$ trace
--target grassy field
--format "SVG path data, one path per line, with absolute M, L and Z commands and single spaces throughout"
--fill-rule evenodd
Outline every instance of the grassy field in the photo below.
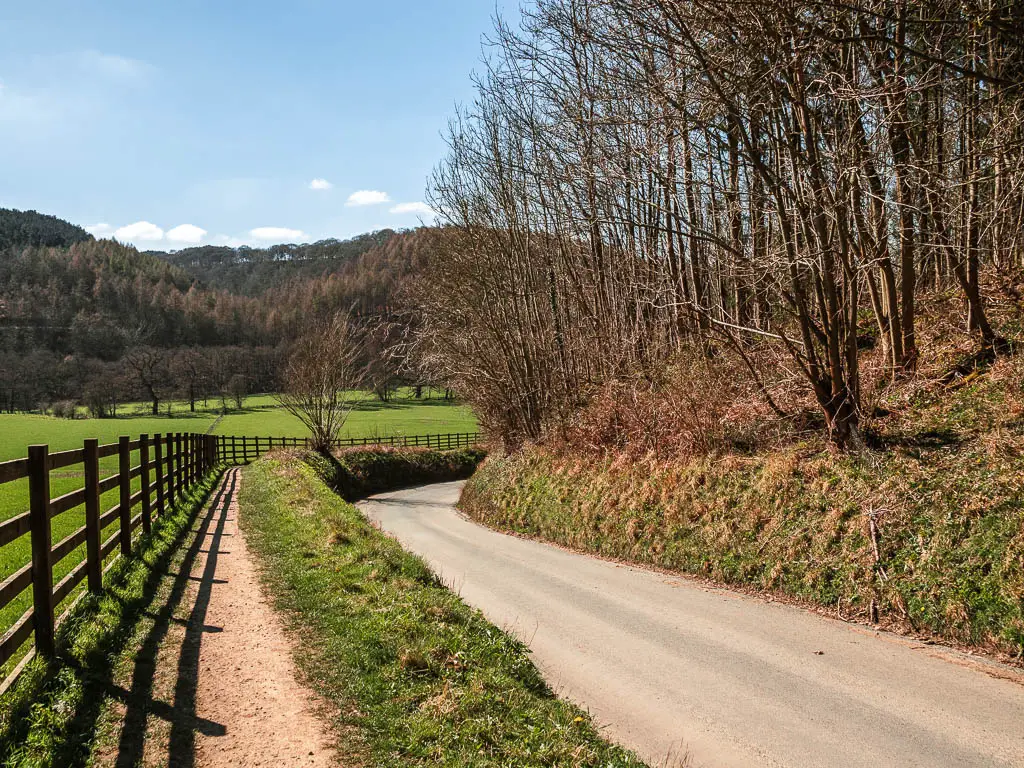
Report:
M 309 434 L 300 421 L 280 407 L 272 395 L 256 395 L 246 398 L 242 409 L 232 409 L 221 415 L 219 402 L 210 400 L 205 408 L 200 402 L 195 413 L 189 412 L 187 403 L 171 402 L 169 414 L 163 405 L 160 416 L 152 417 L 144 403 L 122 406 L 118 418 L 68 420 L 33 414 L 0 414 L 0 461 L 24 457 L 31 444 L 48 444 L 53 452 L 81 447 L 84 438 L 97 437 L 103 442 L 115 442 L 118 436 L 174 432 L 208 432 L 212 427 L 214 433 L 224 435 L 275 437 L 303 437 Z M 476 418 L 467 406 L 440 399 L 415 399 L 403 392 L 389 403 L 382 403 L 369 395 L 361 396 L 351 413 L 343 431 L 344 437 L 355 437 L 470 432 L 478 428 Z
M 384 404 L 371 397 L 362 397 L 350 414 L 342 433 L 342 437 L 356 437 L 471 432 L 478 428 L 476 419 L 469 407 L 442 400 L 418 400 L 402 397 Z M 308 432 L 299 420 L 278 406 L 270 395 L 247 398 L 244 410 L 229 413 L 216 424 L 215 433 L 224 435 L 279 436 L 307 436 Z
M 25 457 L 30 444 L 47 444 L 52 452 L 80 448 L 86 438 L 98 438 L 102 444 L 116 442 L 119 436 L 179 432 L 192 432 L 261 437 L 304 436 L 309 434 L 298 420 L 279 407 L 271 394 L 248 397 L 242 409 L 220 416 L 218 402 L 210 400 L 207 407 L 191 414 L 186 403 L 170 403 L 170 414 L 153 417 L 141 403 L 122 408 L 119 418 L 69 420 L 30 414 L 0 415 L 0 462 Z M 470 408 L 439 399 L 416 400 L 404 392 L 392 402 L 384 404 L 367 395 L 362 398 L 351 415 L 345 431 L 346 436 L 376 436 L 474 431 L 478 427 Z M 0 521 L 28 510 L 28 481 L 23 480 L 0 485 Z M 0 548 L 0 580 L 8 577 L 30 560 L 30 542 L 28 536 Z M 50 473 L 51 498 L 79 489 L 84 483 L 79 465 Z M 55 518 L 52 523 L 52 539 L 55 544 L 84 524 L 84 507 L 77 507 Z M 6 630 L 31 604 L 31 590 L 26 590 L 19 598 L 0 611 L 0 633 Z M 59 580 L 82 560 L 86 548 L 82 545 L 54 567 L 55 580 Z M 118 471 L 118 457 L 101 459 L 101 475 L 105 477 Z M 115 489 L 101 498 L 101 508 L 104 512 L 117 504 L 119 492 Z M 111 535 L 116 528 L 116 522 L 104 532 L 104 537 Z M 139 461 L 137 451 L 132 458 L 133 467 Z M 133 492 L 141 486 L 137 478 L 133 484 Z
M 297 642 L 296 660 L 308 679 L 332 707 L 340 753 L 356 766 L 499 766 L 506 768 L 545 766 L 598 766 L 613 768 L 643 765 L 635 756 L 604 741 L 587 714 L 553 695 L 530 660 L 527 647 L 490 623 L 441 584 L 422 560 L 405 552 L 398 543 L 373 528 L 355 508 L 330 491 L 299 457 L 267 457 L 247 468 L 241 485 L 240 518 L 247 540 L 262 561 L 267 589 L 289 622 Z

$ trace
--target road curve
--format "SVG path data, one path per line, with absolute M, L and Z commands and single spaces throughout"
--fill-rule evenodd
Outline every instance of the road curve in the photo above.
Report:
M 590 710 L 610 738 L 635 750 L 653 765 L 730 766 L 1024 766 L 1024 676 L 1011 669 L 941 648 L 829 619 L 795 608 L 705 586 L 692 581 L 568 552 L 552 546 L 500 534 L 465 519 L 454 509 L 462 484 L 448 483 L 379 495 L 359 505 L 367 516 L 428 562 L 447 584 L 494 622 L 529 643 L 536 663 L 556 691 Z

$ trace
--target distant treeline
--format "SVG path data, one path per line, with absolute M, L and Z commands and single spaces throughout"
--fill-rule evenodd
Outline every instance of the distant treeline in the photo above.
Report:
M 309 244 L 282 244 L 264 248 L 216 246 L 210 245 L 185 249 L 170 253 L 151 251 L 146 253 L 184 269 L 204 287 L 213 287 L 238 295 L 258 296 L 274 284 L 284 279 L 320 277 L 361 256 L 373 248 L 384 245 L 397 234 L 394 230 L 386 229 L 360 235 L 347 240 L 328 239 Z
M 347 240 L 263 249 L 194 248 L 172 254 L 138 252 L 135 248 L 108 240 L 96 240 L 80 229 L 51 216 L 0 210 L 0 315 L 0 410 L 33 410 L 61 400 L 88 404 L 97 415 L 110 413 L 123 400 L 150 399 L 155 407 L 169 396 L 192 398 L 214 394 L 227 398 L 240 393 L 272 390 L 277 384 L 278 369 L 293 341 L 318 316 L 349 312 L 364 330 L 366 354 L 380 358 L 374 385 L 385 397 L 401 381 L 402 359 L 380 350 L 404 334 L 396 325 L 395 297 L 426 260 L 431 239 L 425 229 L 399 233 L 387 230 Z

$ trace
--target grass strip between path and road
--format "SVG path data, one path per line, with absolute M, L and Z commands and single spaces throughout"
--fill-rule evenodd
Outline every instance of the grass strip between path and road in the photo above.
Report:
M 0 765 L 5 766 L 73 766 L 86 764 L 102 726 L 102 719 L 109 704 L 123 694 L 114 680 L 119 669 L 134 662 L 139 643 L 135 640 L 153 621 L 149 615 L 168 574 L 192 532 L 191 525 L 208 498 L 217 478 L 211 474 L 164 516 L 154 521 L 152 533 L 137 540 L 134 556 L 117 560 L 105 578 L 105 591 L 99 595 L 86 594 L 61 623 L 57 635 L 57 658 L 50 662 L 36 656 L 26 666 L 13 686 L 0 699 Z
M 264 584 L 295 638 L 297 663 L 307 681 L 331 706 L 339 749 L 354 764 L 381 766 L 438 765 L 461 766 L 642 766 L 638 757 L 604 740 L 587 714 L 554 696 L 531 661 L 526 645 L 491 624 L 442 585 L 423 561 L 369 524 L 357 509 L 330 490 L 301 456 L 282 452 L 264 458 L 245 469 L 240 498 L 240 521 L 250 547 L 258 554 Z

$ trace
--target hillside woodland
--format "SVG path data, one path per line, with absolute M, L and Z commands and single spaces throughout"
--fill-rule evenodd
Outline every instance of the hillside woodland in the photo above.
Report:
M 119 403 L 134 399 L 149 400 L 155 413 L 167 398 L 202 399 L 218 396 L 225 404 L 251 392 L 275 390 L 282 365 L 296 337 L 318 317 L 348 312 L 367 336 L 367 356 L 375 361 L 373 385 L 385 396 L 400 382 L 406 365 L 393 354 L 377 354 L 382 339 L 401 338 L 391 301 L 404 280 L 422 264 L 430 240 L 422 233 L 385 231 L 347 241 L 326 241 L 307 246 L 286 246 L 270 249 L 191 249 L 173 254 L 146 253 L 110 240 L 96 240 L 77 227 L 40 214 L 3 211 L 0 238 L 7 246 L 0 250 L 0 410 L 32 410 L 60 404 L 59 411 L 73 413 L 75 404 L 86 405 L 96 416 L 113 415 Z
M 1024 550 L 1021 328 L 1024 214 L 1024 7 L 1011 2 L 799 2 L 664 0 L 538 0 L 528 8 L 521 29 L 497 23 L 473 105 L 465 108 L 449 133 L 449 154 L 434 174 L 432 203 L 449 222 L 420 292 L 423 355 L 469 399 L 491 434 L 503 440 L 509 455 L 492 458 L 470 486 L 465 508 L 483 520 L 576 546 L 801 597 L 839 612 L 1021 654 L 1024 650 Z

